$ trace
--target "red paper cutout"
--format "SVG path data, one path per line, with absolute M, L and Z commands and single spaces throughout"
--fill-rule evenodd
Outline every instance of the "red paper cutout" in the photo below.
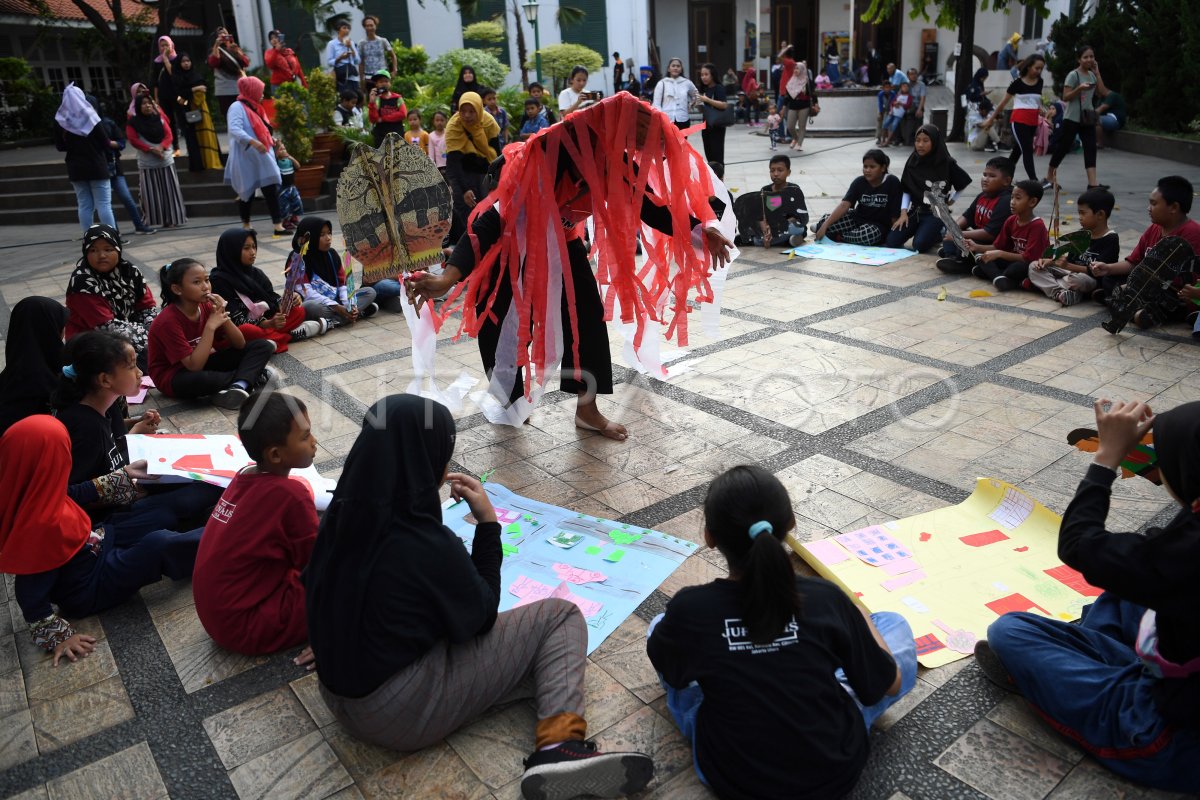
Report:
M 945 648 L 945 646 L 935 634 L 930 633 L 915 639 L 916 653 L 918 657 L 932 653 Z
M 168 460 L 164 457 L 159 457 L 158 461 L 161 463 L 166 463 L 166 460 Z
M 1014 593 L 985 604 L 991 610 L 998 615 L 1013 612 L 1023 612 L 1031 609 L 1037 609 L 1047 616 L 1051 616 L 1048 611 L 1019 593 Z
M 998 530 L 993 530 L 960 537 L 960 541 L 967 546 L 976 547 L 982 547 L 1009 539 L 1007 535 Z
M 231 444 L 227 444 L 224 448 L 225 453 L 230 456 L 233 456 L 234 454 Z
M 932 537 L 932 535 L 926 532 L 921 532 L 918 539 L 922 542 L 928 542 Z
M 172 469 L 183 471 L 210 472 L 214 469 L 211 456 L 207 454 L 193 454 L 183 456 L 176 461 L 171 465 Z
M 1020 547 L 1014 548 L 1015 553 L 1016 552 L 1025 552 L 1029 550 L 1028 546 L 1022 546 Z
M 1051 569 L 1043 570 L 1046 574 L 1080 594 L 1089 597 L 1096 597 L 1103 593 L 1101 589 L 1094 587 L 1087 583 L 1082 574 L 1066 565 L 1062 565 Z

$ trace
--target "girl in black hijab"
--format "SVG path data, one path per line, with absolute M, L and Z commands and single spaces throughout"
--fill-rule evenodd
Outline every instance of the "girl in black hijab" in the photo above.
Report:
M 452 114 L 457 112 L 460 99 L 464 93 L 471 92 L 481 93 L 481 85 L 478 80 L 474 68 L 468 64 L 461 67 L 461 68 L 451 100 L 450 109 Z
M 303 299 L 303 306 L 307 320 L 321 322 L 330 328 L 355 322 L 361 317 L 369 317 L 378 311 L 375 289 L 367 286 L 357 288 L 352 297 L 349 291 L 346 271 L 338 252 L 332 247 L 333 237 L 330 220 L 308 215 L 300 221 L 293 236 L 293 252 L 300 252 L 303 240 L 308 236 L 308 249 L 304 259 L 305 274 L 298 281 L 297 290 Z
M 943 224 L 923 198 L 926 191 L 941 185 L 941 192 L 948 202 L 973 181 L 949 154 L 943 133 L 935 125 L 927 124 L 919 127 L 915 136 L 914 151 L 906 163 L 901 178 L 902 189 L 901 212 L 886 240 L 886 247 L 900 249 L 911 237 L 915 252 L 923 252 L 942 242 L 945 230 Z
M 276 343 L 276 352 L 286 352 L 289 343 L 324 333 L 327 328 L 316 321 L 305 322 L 303 305 L 297 294 L 288 312 L 281 311 L 281 300 L 266 273 L 254 266 L 258 249 L 256 230 L 239 228 L 226 229 L 218 240 L 215 267 L 209 274 L 212 291 L 226 300 L 226 311 L 247 340 L 268 338 Z
M 53 299 L 35 296 L 22 299 L 13 307 L 5 340 L 5 366 L 0 375 L 0 436 L 14 423 L 28 416 L 49 413 L 51 395 L 58 386 L 62 362 L 63 339 L 68 315 L 67 309 Z
M 502 699 L 518 696 L 531 678 L 538 714 L 536 749 L 526 763 L 522 792 L 527 797 L 559 797 L 567 785 L 579 793 L 611 797 L 641 790 L 652 775 L 651 759 L 638 753 L 599 753 L 585 740 L 584 697 L 587 628 L 577 607 L 563 599 L 544 599 L 499 614 L 501 553 L 500 527 L 491 503 L 478 478 L 448 471 L 455 443 L 455 420 L 442 404 L 413 395 L 392 395 L 377 402 L 366 414 L 363 428 L 348 457 L 335 496 L 323 520 L 305 577 L 309 635 L 323 698 L 339 722 L 356 738 L 401 751 L 418 750 L 437 742 Z M 442 521 L 439 486 L 448 480 L 453 500 L 467 502 L 477 522 L 471 553 Z
M 1096 401 L 1096 415 L 1100 441 L 1095 457 L 1064 516 L 1059 537 L 1059 557 L 1091 585 L 1104 590 L 1084 612 L 1079 626 L 1029 613 L 1007 613 L 988 628 L 988 640 L 977 645 L 976 658 L 987 676 L 1011 691 L 1019 691 L 1057 729 L 1118 775 L 1161 789 L 1192 794 L 1200 789 L 1200 634 L 1200 402 L 1190 402 L 1155 417 L 1146 403 Z M 1181 508 L 1164 528 L 1150 528 L 1144 533 L 1116 533 L 1105 530 L 1112 485 L 1124 458 L 1151 428 L 1162 483 Z M 1082 588 L 1070 574 L 1056 578 L 1074 589 Z

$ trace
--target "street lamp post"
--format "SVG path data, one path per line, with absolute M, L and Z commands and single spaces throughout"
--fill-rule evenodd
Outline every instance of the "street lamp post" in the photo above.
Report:
M 538 0 L 526 0 L 522 6 L 526 18 L 533 28 L 535 40 L 535 68 L 538 82 L 542 83 L 542 77 L 539 28 L 538 23 L 538 15 L 539 5 Z

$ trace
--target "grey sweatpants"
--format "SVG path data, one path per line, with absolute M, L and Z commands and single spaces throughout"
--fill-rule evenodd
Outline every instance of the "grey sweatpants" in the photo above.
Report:
M 366 741 L 403 752 L 415 751 L 434 744 L 501 701 L 535 696 L 539 721 L 567 712 L 583 717 L 587 640 L 587 628 L 579 608 L 568 601 L 554 598 L 537 601 L 499 614 L 492 630 L 458 645 L 439 640 L 430 651 L 363 698 L 340 698 L 321 685 L 320 692 L 335 717 L 351 734 Z

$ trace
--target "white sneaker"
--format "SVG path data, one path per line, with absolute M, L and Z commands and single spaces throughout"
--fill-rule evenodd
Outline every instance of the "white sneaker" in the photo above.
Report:
M 289 332 L 292 342 L 297 342 L 323 334 L 327 329 L 323 324 L 325 320 L 310 320 L 304 322 L 300 325 Z

